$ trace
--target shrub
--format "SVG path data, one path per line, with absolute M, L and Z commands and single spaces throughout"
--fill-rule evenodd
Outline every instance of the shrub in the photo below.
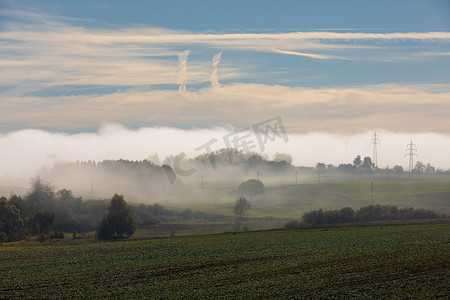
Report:
M 320 224 L 325 224 L 326 222 L 325 214 L 323 213 L 322 209 L 318 209 L 320 210 L 312 211 L 308 212 L 303 215 L 303 220 L 307 223 L 315 225 Z
M 444 218 L 444 215 L 440 215 L 432 210 L 425 209 L 403 208 L 398 208 L 395 206 L 388 206 L 390 205 L 383 206 L 378 204 L 376 205 L 370 205 L 363 207 L 354 212 L 351 208 L 347 207 L 340 210 L 328 210 L 324 211 L 321 209 L 308 212 L 303 215 L 303 220 L 307 223 L 314 225 L 339 223 L 364 222 L 390 220 L 400 220 L 423 219 L 433 219 Z
M 46 240 L 47 238 L 48 237 L 44 234 L 42 233 L 40 234 L 39 234 L 36 240 L 40 242 L 42 242 Z
M 291 220 L 287 222 L 284 227 L 287 229 L 296 229 L 300 228 L 301 224 L 302 223 L 296 220 Z
M 64 233 L 60 231 L 57 230 L 52 232 L 49 235 L 49 237 L 52 239 L 63 239 L 64 237 Z

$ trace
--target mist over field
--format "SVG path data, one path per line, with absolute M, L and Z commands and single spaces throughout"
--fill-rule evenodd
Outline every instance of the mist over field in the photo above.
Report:
M 119 192 L 131 203 L 161 204 L 176 209 L 197 209 L 215 214 L 229 215 L 236 197 L 246 196 L 252 204 L 254 217 L 297 217 L 311 209 L 337 209 L 347 206 L 355 209 L 370 204 L 414 206 L 448 212 L 447 182 L 450 171 L 450 120 L 449 49 L 450 37 L 446 7 L 434 2 L 427 7 L 410 0 L 402 4 L 385 3 L 380 11 L 375 3 L 361 5 L 334 3 L 326 10 L 317 2 L 291 1 L 288 6 L 271 1 L 231 1 L 206 5 L 182 1 L 174 5 L 152 1 L 137 1 L 132 5 L 119 1 L 106 5 L 97 1 L 75 4 L 64 2 L 56 8 L 53 1 L 0 1 L 0 120 L 0 193 L 21 207 L 20 194 L 28 203 L 39 186 L 50 191 L 47 200 L 28 209 L 30 214 L 70 203 L 67 214 L 78 214 L 70 228 L 85 224 L 86 212 L 97 211 L 90 206 Z M 255 179 L 264 185 L 265 191 L 257 195 L 240 189 L 241 185 Z M 160 207 L 138 209 L 157 215 Z M 70 219 L 58 211 L 58 222 Z M 191 10 L 199 17 L 185 19 Z M 377 17 L 365 16 L 369 11 Z

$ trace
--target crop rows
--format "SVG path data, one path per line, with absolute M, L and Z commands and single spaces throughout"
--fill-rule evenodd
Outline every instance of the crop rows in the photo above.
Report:
M 0 298 L 116 298 L 120 297 L 135 298 L 278 298 L 344 297 L 363 296 L 371 298 L 390 297 L 421 298 L 440 297 L 447 298 L 450 294 L 448 287 L 450 275 L 450 224 L 437 225 L 384 227 L 247 233 L 183 237 L 162 239 L 74 244 L 58 244 L 37 246 L 0 247 Z

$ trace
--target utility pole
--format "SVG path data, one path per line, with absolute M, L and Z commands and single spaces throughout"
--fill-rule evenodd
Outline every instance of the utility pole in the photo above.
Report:
M 407 154 L 405 154 L 405 156 L 409 156 L 409 179 L 412 179 L 413 177 L 414 160 L 414 156 L 418 156 L 416 148 L 416 145 L 412 143 L 412 139 L 409 144 L 407 146 L 407 151 L 406 149 Z
M 374 200 L 374 188 L 373 179 L 371 182 L 371 200 L 373 206 Z
M 92 177 L 91 179 L 91 194 L 90 192 L 91 199 L 94 199 L 94 195 L 93 197 L 94 191 L 94 185 L 93 181 L 94 181 Z
M 375 169 L 378 166 L 377 161 L 377 145 L 380 145 L 380 141 L 379 137 L 376 132 L 375 130 L 374 132 L 371 139 L 371 143 L 373 146 L 373 152 L 372 161 L 374 165 Z

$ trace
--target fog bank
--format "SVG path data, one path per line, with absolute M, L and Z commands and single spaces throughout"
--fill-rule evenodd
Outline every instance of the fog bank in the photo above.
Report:
M 238 144 L 233 144 L 233 128 L 187 129 L 147 127 L 149 128 L 128 129 L 118 124 L 107 123 L 100 126 L 97 132 L 69 134 L 30 129 L 21 130 L 0 135 L 0 185 L 12 178 L 35 176 L 41 168 L 51 168 L 55 162 L 100 161 L 111 159 L 144 160 L 157 153 L 161 163 L 168 155 L 176 155 L 184 152 L 189 159 L 210 151 L 214 151 L 227 147 L 227 139 L 230 146 L 246 147 L 251 151 L 258 152 L 270 158 L 277 152 L 293 155 L 293 164 L 297 166 L 315 166 L 318 161 L 329 164 L 351 163 L 355 155 L 372 156 L 373 150 L 371 143 L 372 131 L 351 135 L 344 135 L 314 132 L 303 134 L 291 134 L 287 131 L 287 138 L 276 134 L 265 138 L 263 143 L 257 140 L 254 134 L 250 131 L 242 133 Z M 382 168 L 398 165 L 408 168 L 407 145 L 411 140 L 416 147 L 418 156 L 413 160 L 429 163 L 436 168 L 446 169 L 450 168 L 450 136 L 433 133 L 398 133 L 376 130 L 381 144 L 377 146 L 378 158 L 378 166 Z

